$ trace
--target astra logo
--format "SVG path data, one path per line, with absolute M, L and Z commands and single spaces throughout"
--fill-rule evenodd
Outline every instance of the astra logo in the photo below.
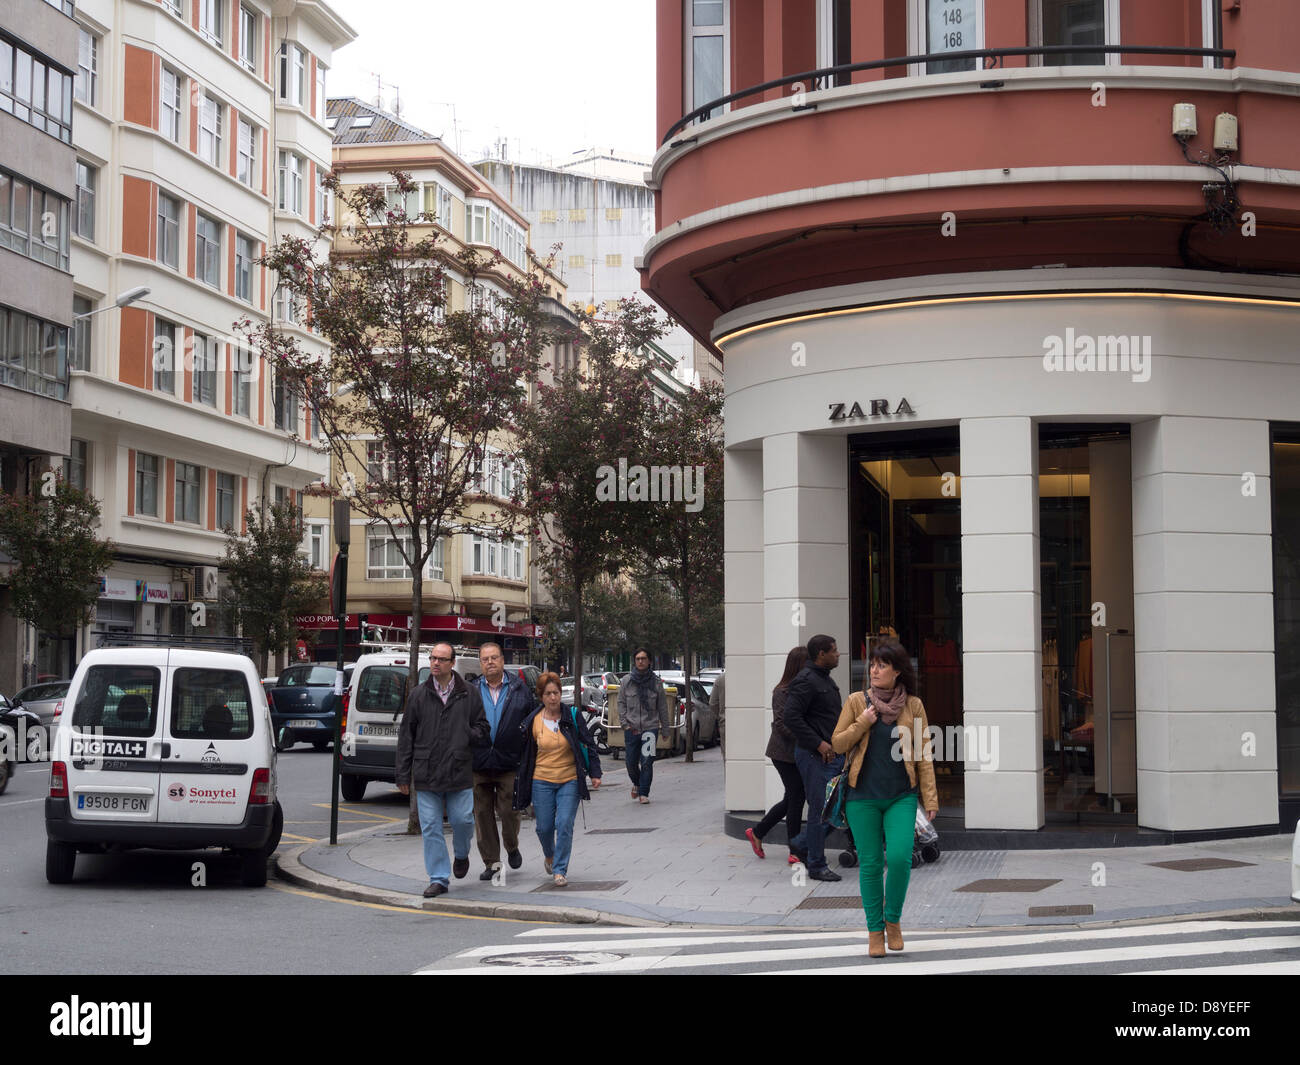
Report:
M 834 403 L 828 404 L 830 411 L 829 420 L 833 421 L 859 418 L 906 415 L 914 415 L 915 411 L 904 396 L 891 411 L 888 399 L 874 399 L 869 402 L 869 411 L 864 411 L 860 403 L 855 401 L 850 406 L 845 403 Z

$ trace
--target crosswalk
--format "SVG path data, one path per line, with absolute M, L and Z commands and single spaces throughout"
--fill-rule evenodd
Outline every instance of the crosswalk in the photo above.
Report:
M 417 975 L 712 973 L 803 975 L 861 975 L 1014 973 L 1235 974 L 1300 974 L 1300 921 L 1236 921 L 1209 920 L 1088 928 L 985 931 L 981 929 L 906 931 L 906 951 L 881 959 L 868 958 L 866 929 L 822 932 L 789 930 L 756 932 L 735 928 L 537 928 L 520 933 L 509 943 L 471 948 L 417 971 Z

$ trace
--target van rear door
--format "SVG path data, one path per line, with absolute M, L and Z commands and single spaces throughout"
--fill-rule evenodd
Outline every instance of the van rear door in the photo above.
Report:
M 151 822 L 158 820 L 160 765 L 164 754 L 160 722 L 165 672 L 158 666 L 105 663 L 88 667 L 75 696 L 65 751 L 67 757 L 70 813 L 73 820 L 94 821 Z
M 238 824 L 245 819 L 259 745 L 254 739 L 256 709 L 245 671 L 230 666 L 186 665 L 184 655 L 172 652 L 171 676 L 165 716 L 172 757 L 162 765 L 159 821 L 173 823 Z

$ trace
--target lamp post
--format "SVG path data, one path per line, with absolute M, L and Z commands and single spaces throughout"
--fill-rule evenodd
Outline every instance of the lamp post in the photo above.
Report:
M 342 497 L 334 501 L 334 514 L 335 538 L 338 548 L 331 571 L 330 584 L 331 606 L 338 623 L 335 689 L 335 731 L 333 752 L 330 833 L 330 845 L 337 845 L 337 834 L 343 709 L 345 705 L 343 688 L 346 617 L 346 592 L 348 556 L 350 541 L 350 514 L 353 482 L 347 478 L 343 480 Z
M 78 321 L 115 308 L 123 308 L 151 294 L 151 288 L 144 286 L 138 286 L 120 294 L 112 304 L 73 316 L 73 321 Z

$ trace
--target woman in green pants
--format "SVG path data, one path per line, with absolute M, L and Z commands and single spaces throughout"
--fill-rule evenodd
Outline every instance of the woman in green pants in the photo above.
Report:
M 914 694 L 917 684 L 909 656 L 900 643 L 890 640 L 876 644 L 871 653 L 867 691 L 853 693 L 845 703 L 831 741 L 835 753 L 851 753 L 847 760 L 848 782 L 845 809 L 860 860 L 860 891 L 869 934 L 869 957 L 885 957 L 887 937 L 889 950 L 901 951 L 904 945 L 899 923 L 910 875 L 918 796 L 931 821 L 938 813 L 938 799 L 923 702 Z M 889 872 L 882 878 L 882 837 Z

